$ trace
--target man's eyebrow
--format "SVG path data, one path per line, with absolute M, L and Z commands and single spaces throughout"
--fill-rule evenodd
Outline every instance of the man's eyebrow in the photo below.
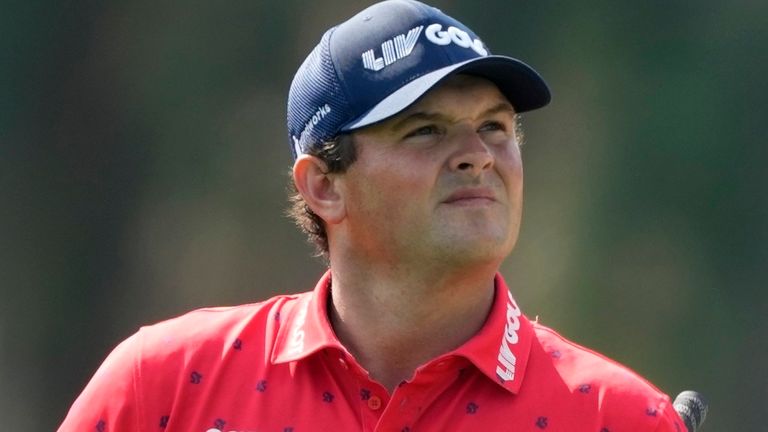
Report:
M 406 127 L 410 123 L 414 121 L 434 121 L 449 120 L 447 115 L 437 112 L 417 111 L 407 115 L 403 118 L 394 123 L 391 127 L 392 131 L 396 132 Z M 479 117 L 486 117 L 501 113 L 507 113 L 513 116 L 517 114 L 513 106 L 507 102 L 500 102 L 482 113 Z
M 407 115 L 403 118 L 394 123 L 391 127 L 391 130 L 395 132 L 399 131 L 407 126 L 407 124 L 416 121 L 431 121 L 446 120 L 447 116 L 441 113 L 421 111 L 417 111 Z
M 506 102 L 500 102 L 500 103 L 490 108 L 483 113 L 482 116 L 488 116 L 496 114 L 505 112 L 511 114 L 513 117 L 517 114 L 514 108 L 510 103 Z

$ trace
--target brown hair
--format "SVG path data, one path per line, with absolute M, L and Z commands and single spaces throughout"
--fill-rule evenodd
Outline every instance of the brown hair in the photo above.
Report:
M 295 186 L 292 175 L 292 171 L 289 171 L 288 191 L 289 201 L 289 206 L 285 213 L 307 235 L 310 242 L 314 244 L 318 256 L 328 257 L 328 241 L 324 221 L 318 215 L 313 212 Z M 348 134 L 341 134 L 335 138 L 307 151 L 306 154 L 317 157 L 325 163 L 328 170 L 325 174 L 334 173 L 344 173 L 356 159 L 356 150 L 352 136 Z

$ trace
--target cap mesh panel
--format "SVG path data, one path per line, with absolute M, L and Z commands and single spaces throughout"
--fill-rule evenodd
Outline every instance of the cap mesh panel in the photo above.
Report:
M 299 144 L 303 153 L 335 137 L 340 127 L 349 120 L 349 107 L 347 98 L 338 81 L 337 75 L 331 59 L 329 44 L 334 28 L 325 33 L 320 42 L 313 50 L 299 69 L 290 88 L 288 103 L 287 121 L 288 125 L 289 139 L 294 158 L 297 157 L 293 137 L 299 138 Z

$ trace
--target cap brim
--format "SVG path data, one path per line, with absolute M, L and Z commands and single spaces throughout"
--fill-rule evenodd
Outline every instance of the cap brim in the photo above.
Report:
M 492 81 L 507 98 L 518 113 L 543 107 L 550 102 L 551 96 L 548 86 L 540 75 L 532 68 L 526 64 L 511 57 L 493 55 L 469 60 L 436 70 L 413 80 L 385 98 L 366 113 L 342 127 L 340 131 L 347 132 L 380 122 L 401 112 L 414 103 L 432 88 L 449 76 L 458 73 L 465 73 L 482 77 Z

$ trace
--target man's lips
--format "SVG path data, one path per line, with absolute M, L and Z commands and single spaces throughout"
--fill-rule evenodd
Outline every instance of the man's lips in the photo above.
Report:
M 491 189 L 485 188 L 469 188 L 465 189 L 460 189 L 450 194 L 443 202 L 447 204 L 461 204 L 465 203 L 469 204 L 475 202 L 495 202 L 496 200 L 495 195 Z

